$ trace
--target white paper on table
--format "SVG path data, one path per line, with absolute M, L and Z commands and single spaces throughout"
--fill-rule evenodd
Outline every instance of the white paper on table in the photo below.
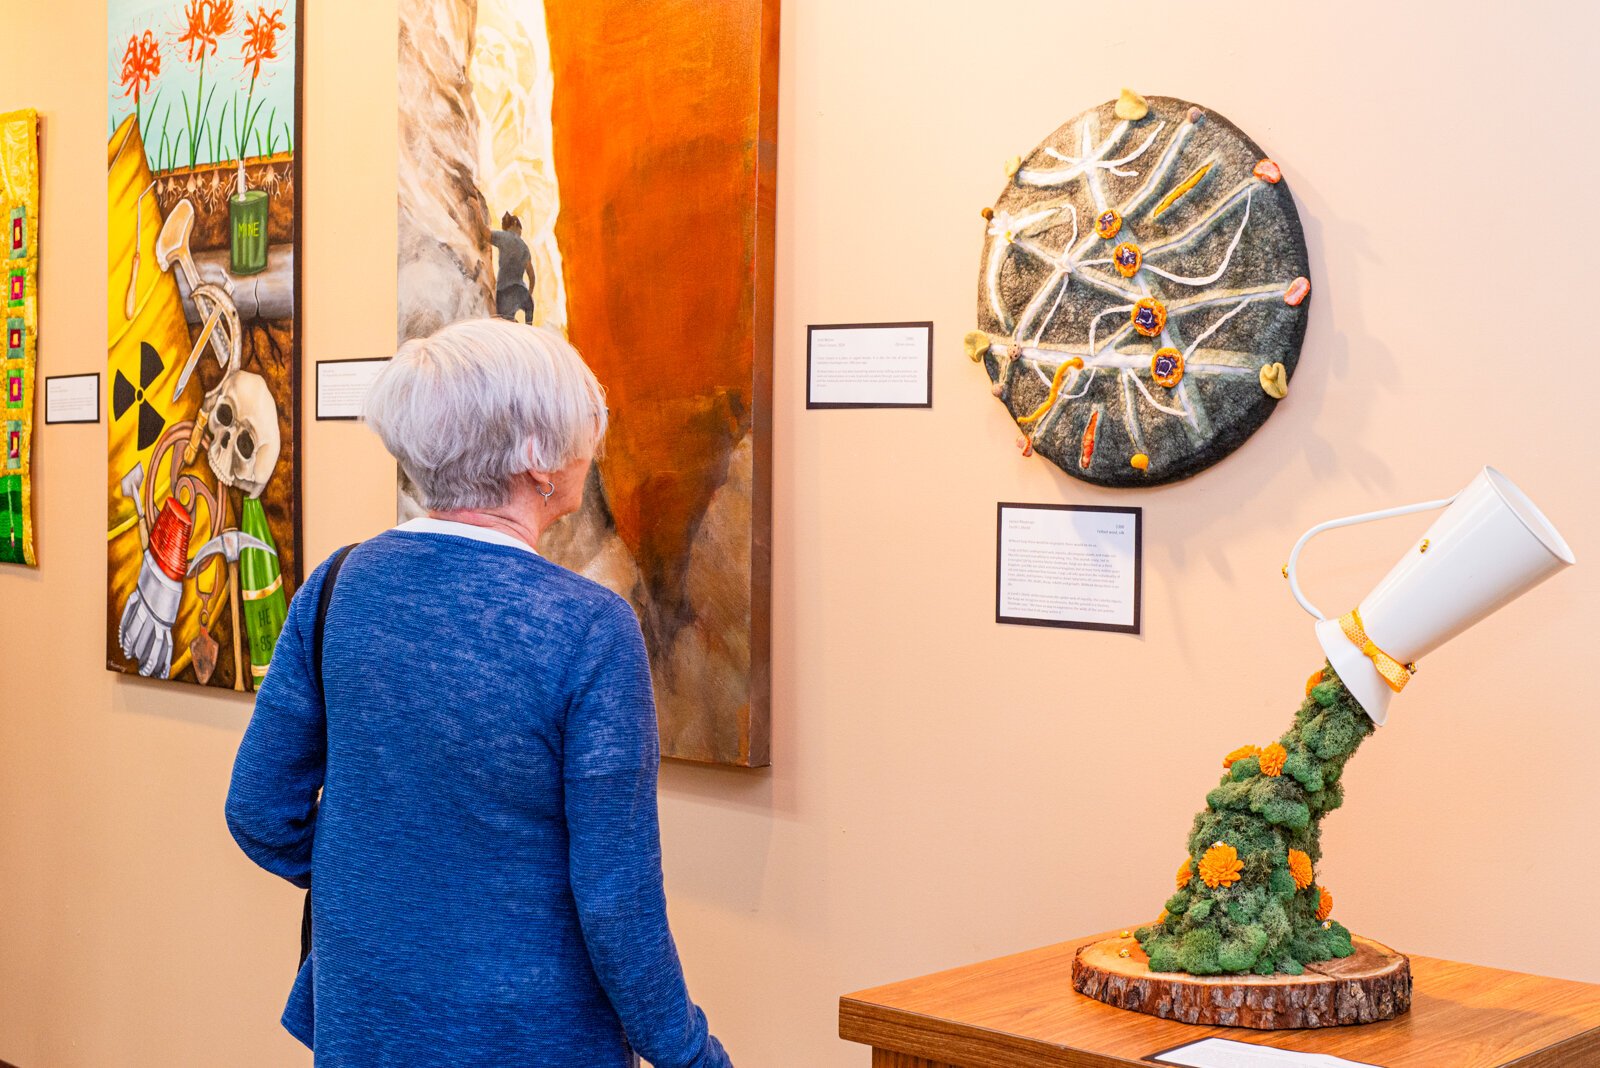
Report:
M 1383 1068 L 1364 1062 L 1358 1062 L 1326 1054 L 1298 1052 L 1220 1038 L 1207 1038 L 1148 1058 L 1152 1063 L 1190 1068 L 1352 1068 Z

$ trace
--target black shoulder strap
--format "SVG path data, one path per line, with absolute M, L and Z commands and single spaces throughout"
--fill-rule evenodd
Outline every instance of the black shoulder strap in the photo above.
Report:
M 339 572 L 346 558 L 355 545 L 351 544 L 340 549 L 333 556 L 321 588 L 314 623 L 312 658 L 312 674 L 319 697 L 325 698 L 322 666 L 325 622 Z
M 325 700 L 322 667 L 322 661 L 325 621 L 334 590 L 338 574 L 346 558 L 355 545 L 351 544 L 340 549 L 333 556 L 320 591 L 313 628 L 312 673 L 319 698 Z M 298 967 L 303 967 L 311 951 L 313 935 L 312 900 L 308 889 L 304 902 Z

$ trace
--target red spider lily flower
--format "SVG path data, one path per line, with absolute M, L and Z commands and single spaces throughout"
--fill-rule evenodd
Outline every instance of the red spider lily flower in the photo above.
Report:
M 233 0 L 191 0 L 184 12 L 186 26 L 177 43 L 188 45 L 188 61 L 192 62 L 199 58 L 203 59 L 207 53 L 215 55 L 218 48 L 218 39 L 232 30 L 234 23 L 234 11 Z
M 287 29 L 282 19 L 284 8 L 280 7 L 270 12 L 262 5 L 256 15 L 246 15 L 247 26 L 244 44 L 241 53 L 244 67 L 250 69 L 252 80 L 257 77 L 264 62 L 279 58 L 278 47 L 278 35 Z
M 148 90 L 152 79 L 161 74 L 161 57 L 159 45 L 153 33 L 147 30 L 140 36 L 131 36 L 122 61 L 120 81 L 125 96 L 132 95 L 137 100 Z

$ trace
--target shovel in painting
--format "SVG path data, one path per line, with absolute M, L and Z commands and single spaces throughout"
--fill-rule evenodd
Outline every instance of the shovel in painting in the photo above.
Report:
M 197 680 L 202 685 L 207 685 L 214 674 L 220 646 L 211 635 L 208 628 L 202 624 L 199 632 L 189 645 L 189 651 Z
M 241 551 L 246 548 L 259 549 L 276 556 L 275 549 L 253 536 L 237 530 L 229 530 L 207 542 L 195 555 L 188 568 L 188 577 L 195 578 L 211 557 L 221 555 L 229 565 L 230 595 L 236 605 L 238 594 L 235 568 Z M 189 646 L 197 678 L 203 686 L 208 683 L 215 670 L 219 645 L 212 637 L 207 627 L 203 625 Z M 240 688 L 241 679 L 236 679 L 236 688 Z M 237 629 L 237 612 L 234 623 Z

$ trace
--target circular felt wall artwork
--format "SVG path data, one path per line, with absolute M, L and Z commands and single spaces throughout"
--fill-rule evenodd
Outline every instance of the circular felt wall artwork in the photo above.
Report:
M 994 392 L 1018 422 L 1023 455 L 1040 454 L 1074 477 L 1113 487 L 1149 486 L 1193 476 L 1242 445 L 1287 394 L 1305 331 L 1309 302 L 1307 253 L 1298 215 L 1280 168 L 1231 122 L 1186 101 L 1164 97 L 1141 98 L 1125 90 L 1122 98 L 1090 109 L 1060 128 L 1028 156 L 1010 161 L 1006 186 L 993 208 L 984 209 L 986 233 L 978 296 L 978 330 L 967 336 L 968 355 L 985 366 Z

